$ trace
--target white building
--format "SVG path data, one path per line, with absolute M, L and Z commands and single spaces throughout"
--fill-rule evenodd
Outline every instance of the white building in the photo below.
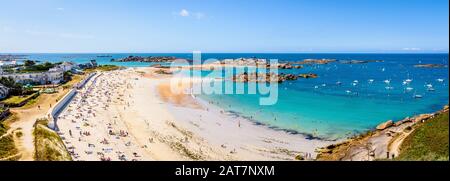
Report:
M 10 77 L 16 81 L 16 82 L 24 84 L 32 83 L 45 84 L 51 83 L 52 84 L 57 84 L 63 81 L 63 76 L 64 72 L 62 68 L 55 67 L 46 72 L 28 73 L 21 73 L 5 74 L 1 74 L 0 77 Z
M 1 84 L 0 85 L 0 99 L 6 98 L 8 96 L 9 92 L 9 88 Z
M 59 65 L 57 66 L 62 69 L 63 69 L 64 72 L 70 71 L 74 68 L 75 68 L 76 65 L 74 63 L 70 62 L 64 62 Z

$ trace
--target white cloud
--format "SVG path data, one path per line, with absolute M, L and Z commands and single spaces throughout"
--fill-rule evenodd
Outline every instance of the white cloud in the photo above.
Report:
M 423 49 L 419 48 L 404 48 L 401 50 L 408 51 L 419 51 Z
M 59 11 L 64 11 L 64 8 L 60 7 L 55 9 Z
M 187 9 L 182 9 L 179 13 L 180 16 L 187 17 L 190 15 L 189 11 L 185 10 Z

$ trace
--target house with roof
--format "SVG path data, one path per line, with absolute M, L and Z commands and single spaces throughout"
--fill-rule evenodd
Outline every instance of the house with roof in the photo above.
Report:
M 9 88 L 0 83 L 0 99 L 6 98 L 9 94 Z

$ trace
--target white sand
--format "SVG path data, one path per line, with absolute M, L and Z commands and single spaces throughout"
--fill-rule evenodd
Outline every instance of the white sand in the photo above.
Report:
M 310 155 L 315 158 L 315 148 L 331 144 L 332 142 L 317 140 L 307 140 L 303 135 L 292 135 L 282 131 L 277 131 L 263 126 L 255 125 L 252 122 L 223 113 L 220 109 L 202 101 L 187 97 L 181 100 L 194 101 L 187 105 L 173 104 L 161 98 L 157 87 L 162 84 L 167 84 L 169 77 L 155 75 L 152 68 L 129 68 L 129 69 L 103 73 L 96 78 L 91 79 L 87 86 L 77 94 L 72 102 L 60 115 L 57 123 L 65 144 L 72 153 L 73 160 L 99 160 L 103 159 L 112 160 L 293 160 L 296 155 Z M 109 130 L 117 134 L 121 131 L 126 134 L 120 136 L 109 135 Z M 90 133 L 90 135 L 80 135 L 80 131 Z M 109 144 L 101 143 L 105 138 Z M 144 76 L 142 72 L 149 72 Z M 71 129 L 72 136 L 68 135 Z

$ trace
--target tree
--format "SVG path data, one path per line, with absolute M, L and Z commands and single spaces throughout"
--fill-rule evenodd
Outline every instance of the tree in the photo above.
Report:
M 34 61 L 30 60 L 25 60 L 24 62 L 24 66 L 32 66 L 36 64 Z
M 0 79 L 0 83 L 5 86 L 9 88 L 10 88 L 10 94 L 15 95 L 21 95 L 23 92 L 23 88 L 22 84 L 18 83 L 15 82 L 13 78 L 9 77 L 1 77 Z

